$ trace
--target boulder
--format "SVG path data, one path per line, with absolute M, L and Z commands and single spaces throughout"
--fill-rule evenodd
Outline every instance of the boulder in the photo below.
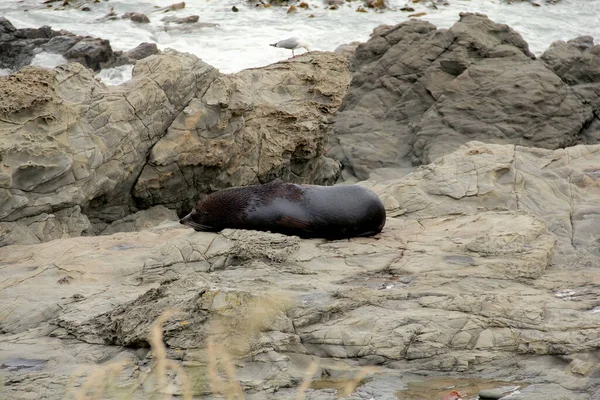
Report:
M 94 78 L 92 71 L 77 63 L 60 66 L 52 70 L 28 67 L 10 76 L 0 78 L 0 90 L 12 96 L 8 106 L 2 107 L 3 118 L 0 124 L 0 157 L 3 163 L 0 178 L 0 221 L 12 221 L 79 205 L 88 217 L 111 222 L 130 214 L 131 207 L 136 211 L 129 193 L 141 171 L 151 148 L 162 136 L 175 117 L 202 86 L 207 85 L 218 75 L 217 71 L 194 56 L 171 52 L 140 60 L 133 71 L 134 78 L 125 85 L 108 87 Z
M 138 399 L 151 397 L 154 392 L 205 396 L 218 388 L 219 376 L 212 375 L 218 361 L 241 384 L 249 399 L 294 398 L 308 370 L 315 381 L 308 398 L 327 399 L 334 395 L 325 382 L 343 383 L 374 371 L 360 367 L 377 365 L 377 374 L 349 398 L 392 398 L 414 380 L 423 381 L 425 375 L 445 377 L 445 382 L 472 377 L 517 383 L 522 388 L 515 398 L 535 400 L 564 397 L 577 400 L 589 398 L 597 385 L 600 315 L 594 311 L 600 291 L 595 283 L 600 255 L 597 250 L 600 189 L 597 167 L 600 157 L 600 146 L 579 146 L 552 151 L 518 146 L 472 142 L 397 181 L 365 182 L 383 198 L 389 218 L 381 235 L 340 241 L 308 240 L 266 232 L 226 230 L 220 233 L 195 232 L 173 222 L 142 231 L 101 236 L 60 239 L 48 243 L 0 248 L 4 280 L 0 292 L 0 354 L 6 375 L 0 393 L 3 398 L 42 394 L 48 399 L 62 399 L 69 390 L 81 393 L 105 375 L 118 395 Z M 149 371 L 167 357 L 171 373 L 163 383 Z M 92 372 L 88 363 L 102 363 L 104 372 Z
M 580 137 L 593 119 L 592 94 L 584 95 L 567 84 L 544 61 L 536 60 L 521 36 L 506 25 L 494 23 L 481 14 L 461 13 L 459 21 L 449 29 L 438 29 L 428 22 L 413 20 L 393 26 L 384 25 L 376 28 L 368 42 L 359 45 L 350 62 L 353 75 L 350 89 L 336 117 L 329 155 L 343 162 L 345 178 L 366 179 L 380 170 L 397 169 L 402 175 L 414 165 L 426 164 L 472 140 L 554 149 L 587 142 Z
M 582 36 L 566 42 L 562 41 L 554 42 L 551 46 L 541 57 L 546 66 L 555 72 L 563 81 L 567 83 L 583 102 L 590 105 L 594 112 L 594 117 L 581 132 L 581 142 L 589 144 L 600 143 L 600 108 L 600 45 L 595 45 L 592 36 Z
M 346 91 L 350 78 L 344 58 L 333 53 L 311 52 L 310 55 L 277 63 L 258 69 L 248 69 L 235 74 L 221 75 L 199 92 L 177 116 L 162 139 L 154 146 L 133 190 L 134 202 L 144 208 L 159 204 L 182 211 L 190 211 L 200 195 L 228 187 L 267 182 L 278 177 L 290 182 L 325 184 L 335 182 L 339 172 L 339 163 L 323 156 L 330 117 L 336 112 Z

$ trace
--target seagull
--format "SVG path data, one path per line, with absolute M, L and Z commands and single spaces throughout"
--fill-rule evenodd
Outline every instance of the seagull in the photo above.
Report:
M 299 48 L 303 48 L 309 51 L 309 43 L 302 39 L 296 37 L 292 37 L 287 39 L 281 40 L 277 42 L 269 45 L 274 47 L 283 48 L 292 50 L 293 57 L 295 57 L 294 50 Z

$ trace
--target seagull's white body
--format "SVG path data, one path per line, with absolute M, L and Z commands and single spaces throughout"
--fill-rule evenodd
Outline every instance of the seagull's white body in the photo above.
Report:
M 292 50 L 293 57 L 295 57 L 294 50 L 299 48 L 303 48 L 309 51 L 309 43 L 303 39 L 295 37 L 293 37 L 286 39 L 282 40 L 270 45 L 272 46 Z

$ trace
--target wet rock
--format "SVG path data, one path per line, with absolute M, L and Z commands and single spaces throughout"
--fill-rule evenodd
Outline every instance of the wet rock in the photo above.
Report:
M 185 17 L 167 16 L 162 18 L 161 21 L 169 23 L 184 24 L 194 23 L 198 22 L 200 16 L 196 15 L 191 15 Z
M 123 53 L 123 54 L 127 59 L 136 61 L 156 54 L 160 53 L 155 43 L 144 42 L 139 45 L 133 49 Z
M 425 21 L 408 21 L 395 26 L 385 26 L 375 29 L 369 42 L 359 45 L 350 61 L 353 72 L 352 84 L 336 118 L 329 155 L 341 161 L 344 166 L 344 179 L 364 179 L 390 175 L 392 169 L 400 174 L 412 171 L 413 165 L 425 164 L 454 150 L 462 144 L 474 139 L 494 143 L 508 143 L 554 149 L 582 142 L 582 131 L 589 128 L 594 116 L 593 103 L 600 105 L 596 88 L 572 88 L 558 75 L 548 68 L 546 61 L 536 59 L 521 36 L 506 25 L 496 24 L 483 15 L 463 13 L 460 20 L 449 29 L 439 29 Z M 597 79 L 592 72 L 597 64 L 590 58 L 588 73 L 591 79 Z M 568 51 L 580 58 L 582 51 L 571 44 Z M 595 137 L 596 133 L 590 132 L 588 136 Z
M 141 13 L 131 12 L 126 12 L 120 17 L 123 19 L 128 19 L 134 22 L 139 23 L 150 23 L 150 20 L 145 14 Z
M 87 67 L 96 70 L 106 67 L 113 66 L 119 63 L 119 57 L 114 53 L 108 41 L 96 38 L 78 36 L 65 31 L 55 31 L 48 27 L 44 27 L 37 29 L 15 29 L 9 21 L 0 16 L 0 52 L 4 55 L 0 60 L 0 68 L 17 70 L 31 63 L 35 54 L 41 51 L 60 54 L 64 56 L 69 62 L 78 62 Z
M 180 10 L 184 8 L 185 8 L 185 2 L 181 2 L 177 3 L 174 3 L 170 5 L 154 10 L 153 12 L 167 12 Z
M 383 0 L 365 0 L 364 2 L 364 6 L 368 8 L 373 8 L 379 10 L 383 10 L 389 8 L 387 1 Z

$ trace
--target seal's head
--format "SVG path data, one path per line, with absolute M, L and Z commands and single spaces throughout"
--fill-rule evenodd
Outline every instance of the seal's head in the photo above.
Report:
M 189 226 L 197 231 L 216 232 L 220 231 L 226 227 L 230 228 L 239 226 L 245 220 L 247 207 L 251 193 L 249 189 L 241 187 L 222 190 L 208 195 L 198 202 L 193 210 L 179 221 L 181 224 Z

